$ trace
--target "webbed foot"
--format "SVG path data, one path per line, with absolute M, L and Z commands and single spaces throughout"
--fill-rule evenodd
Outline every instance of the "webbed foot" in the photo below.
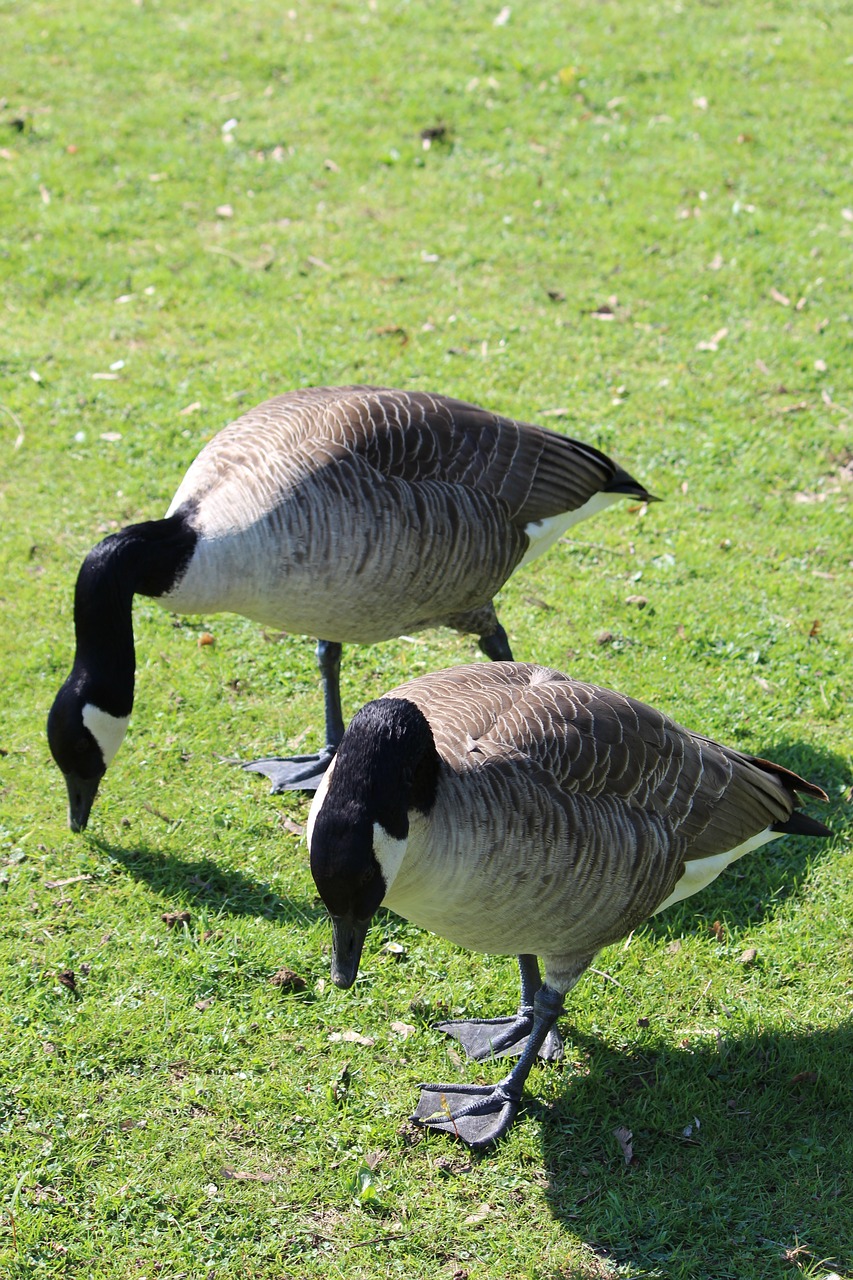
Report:
M 533 1010 L 528 1013 L 520 1011 L 511 1017 L 450 1021 L 435 1024 L 436 1028 L 459 1042 L 469 1057 L 476 1060 L 483 1060 L 492 1057 L 518 1056 L 524 1052 L 534 1025 Z M 552 1026 L 538 1051 L 538 1057 L 550 1062 L 560 1061 L 564 1055 L 563 1041 L 557 1028 Z
M 499 1139 L 509 1129 L 519 1109 L 520 1098 L 506 1090 L 507 1081 L 491 1086 L 423 1084 L 418 1105 L 411 1119 L 423 1127 L 441 1130 L 457 1138 L 473 1149 L 480 1149 Z
M 325 748 L 318 753 L 291 757 L 270 757 L 242 763 L 241 767 L 247 771 L 261 773 L 271 780 L 271 795 L 290 790 L 316 791 L 334 755 L 334 750 Z

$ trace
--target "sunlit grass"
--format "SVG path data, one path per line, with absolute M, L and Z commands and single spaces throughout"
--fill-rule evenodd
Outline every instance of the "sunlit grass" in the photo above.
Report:
M 850 1194 L 850 635 L 851 631 L 849 258 L 852 229 L 842 101 L 848 77 L 841 5 L 603 5 L 361 4 L 168 6 L 162 3 L 5 4 L 0 196 L 2 673 L 2 913 L 0 1275 L 121 1277 L 610 1277 L 727 1280 L 853 1272 Z M 507 584 L 498 605 L 516 652 L 653 701 L 688 725 L 798 770 L 827 788 L 835 840 L 771 844 L 705 892 L 604 953 L 568 1003 L 566 1064 L 533 1072 L 523 1115 L 499 1150 L 474 1158 L 442 1137 L 419 1138 L 406 1123 L 421 1079 L 495 1079 L 496 1065 L 458 1065 L 430 1023 L 447 1011 L 509 1012 L 517 998 L 514 961 L 471 956 L 388 915 L 370 934 L 358 986 L 346 994 L 328 983 L 329 932 L 306 865 L 304 797 L 273 798 L 220 759 L 320 739 L 322 714 L 311 639 L 267 635 L 241 618 L 172 619 L 149 600 L 137 603 L 137 708 L 84 838 L 66 832 L 64 786 L 47 753 L 43 719 L 72 658 L 72 585 L 81 556 L 111 527 L 161 513 L 198 447 L 241 409 L 292 386 L 359 381 L 435 389 L 555 426 L 610 451 L 665 501 L 644 513 L 617 506 Z M 406 677 L 474 657 L 473 644 L 446 632 L 345 651 L 343 691 L 347 712 Z M 306 981 L 300 992 L 268 982 L 286 966 Z M 627 1168 L 613 1129 L 630 1129 L 635 1161 Z

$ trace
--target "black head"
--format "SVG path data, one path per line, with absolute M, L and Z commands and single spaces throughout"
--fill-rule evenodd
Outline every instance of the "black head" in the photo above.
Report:
M 47 720 L 47 736 L 53 758 L 65 777 L 68 795 L 68 819 L 71 830 L 77 832 L 85 829 L 98 788 L 107 766 L 122 738 L 127 724 L 127 717 L 114 717 L 100 710 L 87 697 L 73 671 L 57 694 Z
M 334 938 L 332 976 L 336 985 L 347 987 L 355 980 L 364 939 L 370 920 L 384 898 L 405 854 L 411 808 L 431 808 L 437 784 L 438 758 L 429 725 L 417 706 L 402 699 L 381 699 L 364 707 L 354 718 L 344 736 L 326 780 L 316 794 L 308 825 L 312 876 L 333 920 Z

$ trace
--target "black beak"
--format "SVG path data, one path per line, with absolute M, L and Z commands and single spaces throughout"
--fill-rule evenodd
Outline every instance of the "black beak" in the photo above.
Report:
M 347 989 L 352 986 L 357 975 L 363 946 L 370 920 L 357 920 L 352 916 L 332 916 L 333 938 L 331 971 L 332 980 L 336 986 Z
M 97 794 L 100 778 L 87 779 L 72 773 L 66 773 L 65 777 L 68 794 L 68 824 L 72 832 L 80 832 L 86 828 L 93 803 Z

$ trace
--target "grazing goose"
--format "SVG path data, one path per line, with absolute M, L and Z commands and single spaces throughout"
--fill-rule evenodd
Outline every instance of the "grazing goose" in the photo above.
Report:
M 649 501 L 646 489 L 600 451 L 537 426 L 521 423 L 443 396 L 368 387 L 319 388 L 290 392 L 254 408 L 219 432 L 192 462 L 164 518 L 129 526 L 99 543 L 82 563 L 75 594 L 76 654 L 71 672 L 57 695 L 48 720 L 49 747 L 67 782 L 71 830 L 84 829 L 101 779 L 123 740 L 133 704 L 135 663 L 132 617 L 133 594 L 146 595 L 178 613 L 234 612 L 283 630 L 319 637 L 317 652 L 325 699 L 325 746 L 317 755 L 253 761 L 244 767 L 270 776 L 273 790 L 315 789 L 344 732 L 339 685 L 341 642 L 370 643 L 439 624 L 474 634 L 490 659 L 512 659 L 508 639 L 495 614 L 492 597 L 515 569 L 543 552 L 571 525 L 626 496 Z
M 554 1028 L 564 998 L 601 948 L 623 937 L 651 915 L 705 887 L 736 859 L 783 833 L 829 835 L 827 827 L 796 810 L 796 792 L 827 799 L 821 788 L 770 762 L 742 754 L 681 727 L 662 713 L 628 697 L 539 666 L 503 662 L 463 666 L 415 679 L 363 708 L 353 719 L 313 800 L 308 826 L 312 874 L 333 924 L 332 979 L 341 988 L 353 985 L 370 919 L 381 904 L 460 945 L 492 954 L 517 954 L 521 973 L 521 1005 L 515 1017 L 439 1024 L 474 1057 L 521 1053 L 512 1071 L 494 1086 L 424 1084 L 413 1119 L 479 1148 L 501 1136 L 513 1121 L 534 1058 L 559 1056 L 561 1045 Z M 545 962 L 545 982 L 540 979 L 537 956 Z

